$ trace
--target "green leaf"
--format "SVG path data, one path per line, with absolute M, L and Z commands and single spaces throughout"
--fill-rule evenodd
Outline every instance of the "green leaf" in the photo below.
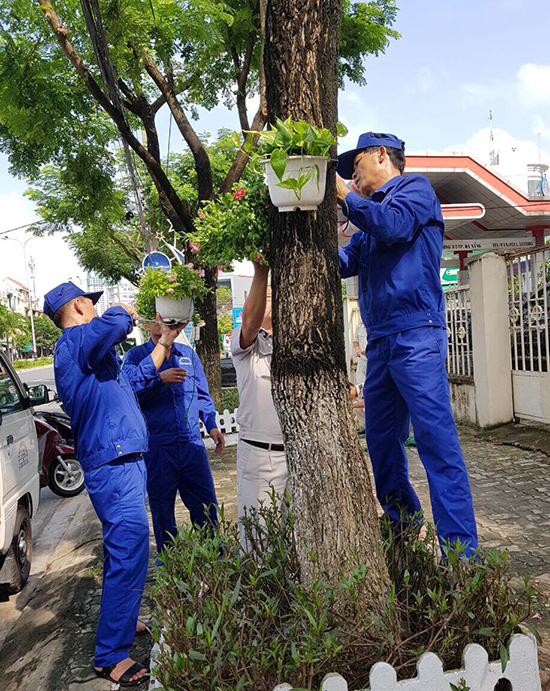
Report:
M 317 186 L 318 190 L 319 189 L 320 183 L 320 169 L 318 164 L 314 164 L 313 169 L 315 173 L 315 178 Z
M 242 575 L 239 577 L 231 595 L 230 602 L 231 607 L 234 607 L 238 599 L 240 593 L 242 580 Z
M 500 645 L 500 658 L 501 662 L 502 672 L 504 672 L 508 663 L 509 659 L 509 656 L 507 647 L 501 642 Z
M 298 190 L 298 179 L 294 178 L 288 178 L 283 181 L 279 183 L 278 184 L 277 186 L 282 188 L 285 189 Z
M 270 162 L 274 172 L 279 180 L 281 181 L 285 172 L 288 158 L 287 154 L 284 150 L 280 149 L 275 149 L 271 154 L 270 158 Z
M 191 650 L 190 650 L 188 654 L 188 657 L 192 660 L 206 661 L 207 659 L 205 655 L 197 651 Z
M 339 121 L 337 123 L 337 135 L 339 138 L 344 137 L 348 134 L 349 130 L 348 129 L 344 124 Z
M 314 617 L 312 613 L 308 610 L 310 609 L 304 609 L 305 613 L 313 627 L 315 627 L 317 626 L 317 622 Z
M 522 622 L 521 626 L 527 629 L 536 639 L 539 644 L 543 643 L 542 642 L 542 638 L 540 634 L 536 628 L 535 628 L 530 624 L 524 621 L 525 622 Z
M 304 186 L 308 183 L 312 176 L 312 172 L 310 172 L 303 174 L 299 175 L 298 180 L 298 184 L 297 186 L 299 190 L 302 190 Z

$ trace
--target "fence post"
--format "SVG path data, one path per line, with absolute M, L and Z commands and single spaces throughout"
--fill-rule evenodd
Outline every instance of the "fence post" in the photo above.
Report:
M 479 427 L 488 427 L 511 422 L 513 418 L 513 406 L 509 320 L 508 287 L 506 263 L 504 258 L 494 253 L 487 253 L 475 258 L 470 264 L 470 288 L 474 374 L 476 397 L 477 418 Z

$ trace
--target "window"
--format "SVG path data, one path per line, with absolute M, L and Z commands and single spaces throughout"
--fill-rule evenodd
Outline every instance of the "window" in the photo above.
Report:
M 18 389 L 11 375 L 0 359 L 0 412 L 4 415 L 8 415 L 17 412 L 22 411 L 24 408 L 22 399 Z

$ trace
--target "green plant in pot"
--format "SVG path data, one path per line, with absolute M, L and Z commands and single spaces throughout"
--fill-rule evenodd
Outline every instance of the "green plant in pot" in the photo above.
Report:
M 199 212 L 195 224 L 196 232 L 190 236 L 191 247 L 197 251 L 199 263 L 207 265 L 225 267 L 233 261 L 242 261 L 248 259 L 254 261 L 262 261 L 268 247 L 269 238 L 268 217 L 269 199 L 263 172 L 253 161 L 247 171 L 247 179 L 235 185 L 232 192 L 221 195 L 215 200 L 207 201 Z
M 297 210 L 315 210 L 323 200 L 325 195 L 327 166 L 330 159 L 330 150 L 337 142 L 337 138 L 327 129 L 319 128 L 304 121 L 294 121 L 290 118 L 284 121 L 279 119 L 270 129 L 260 134 L 261 143 L 258 153 L 263 156 L 271 202 L 282 212 Z M 338 137 L 345 136 L 347 129 L 339 122 L 337 132 Z
M 137 311 L 144 320 L 154 321 L 158 312 L 164 320 L 174 320 L 180 322 L 188 321 L 193 317 L 194 307 L 193 300 L 203 298 L 208 291 L 203 280 L 202 271 L 194 268 L 192 264 L 181 264 L 173 267 L 168 271 L 157 269 L 148 269 L 141 279 L 136 304 Z

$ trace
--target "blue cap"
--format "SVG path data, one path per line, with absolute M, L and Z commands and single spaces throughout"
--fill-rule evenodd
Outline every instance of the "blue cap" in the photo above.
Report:
M 89 298 L 95 305 L 103 293 L 103 291 L 97 292 L 87 293 L 70 281 L 59 285 L 46 294 L 44 300 L 44 313 L 52 319 L 57 311 L 65 304 L 78 297 L 82 297 Z
M 357 154 L 362 150 L 368 147 L 378 147 L 383 146 L 387 148 L 395 148 L 403 151 L 405 146 L 405 142 L 391 134 L 368 132 L 360 135 L 356 149 L 342 153 L 338 157 L 338 163 L 337 172 L 343 178 L 348 180 L 352 178 L 354 170 L 354 160 Z

